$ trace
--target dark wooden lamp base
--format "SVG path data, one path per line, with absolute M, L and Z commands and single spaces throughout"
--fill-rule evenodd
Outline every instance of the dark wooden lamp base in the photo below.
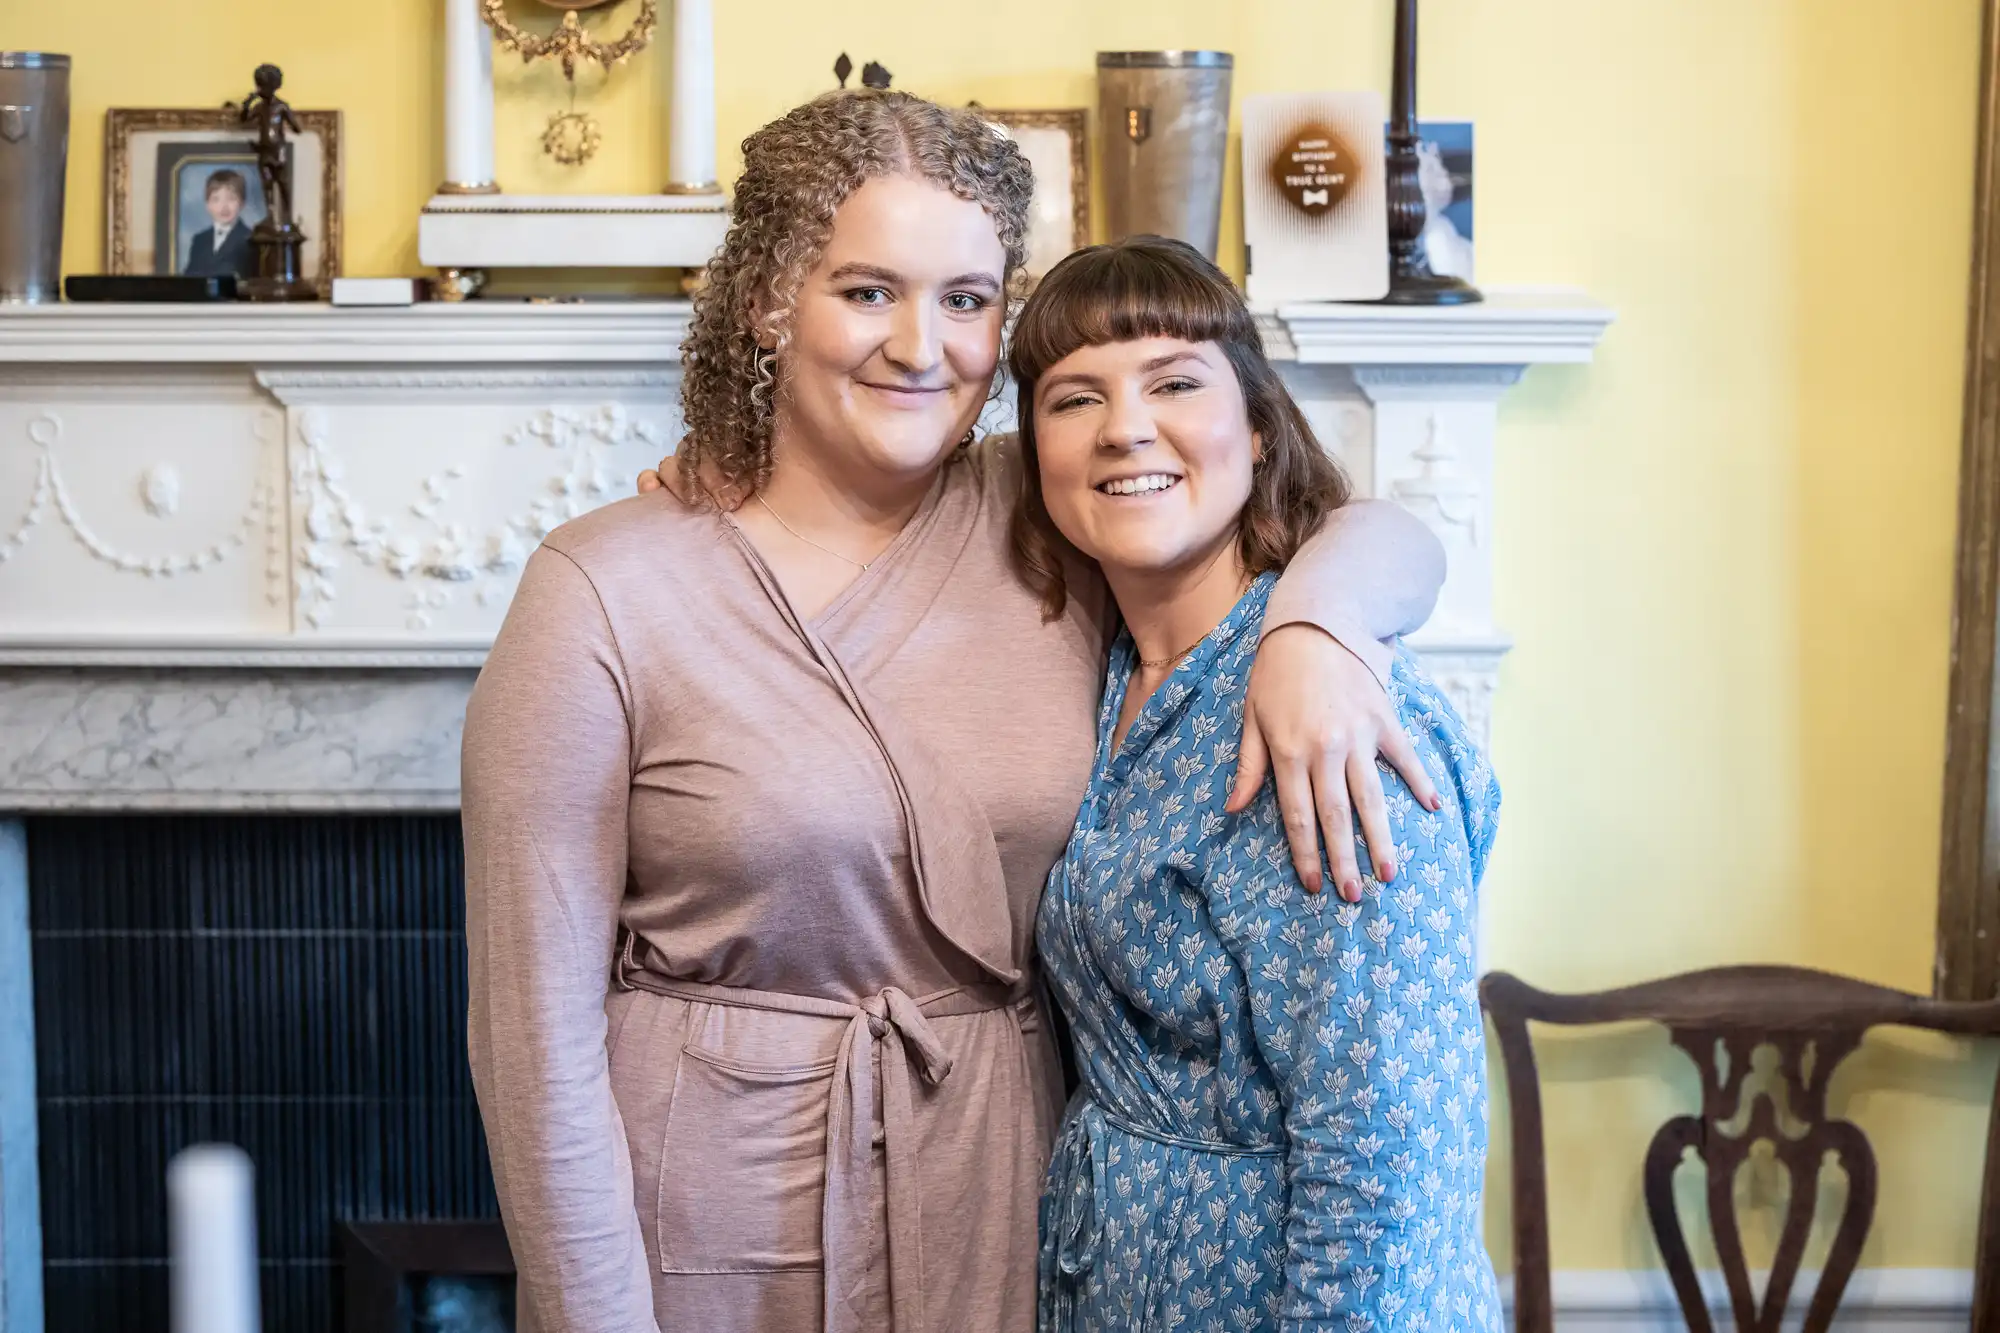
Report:
M 1419 184 L 1418 135 L 1416 112 L 1417 0 L 1397 0 L 1390 126 L 1387 151 L 1386 182 L 1390 252 L 1390 290 L 1378 303 L 1409 306 L 1466 305 L 1484 300 L 1477 288 L 1457 277 L 1432 273 L 1420 242 L 1428 215 Z

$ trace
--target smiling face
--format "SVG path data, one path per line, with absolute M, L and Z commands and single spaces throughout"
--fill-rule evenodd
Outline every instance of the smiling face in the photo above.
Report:
M 243 200 L 240 190 L 231 182 L 218 182 L 209 184 L 206 194 L 206 209 L 214 225 L 219 229 L 224 229 L 234 224 L 241 212 Z
M 1251 492 L 1252 473 L 1263 442 L 1252 428 L 1239 378 L 1218 343 L 1154 337 L 1078 348 L 1049 368 L 1035 385 L 1034 434 L 1044 504 L 1057 530 L 1116 582 L 1121 574 L 1155 575 L 1203 569 L 1238 539 L 1240 517 Z
M 1122 574 L 1145 599 L 1187 584 L 1176 573 L 1183 567 L 1226 588 L 1236 576 L 1280 569 L 1349 493 L 1345 477 L 1322 448 L 1264 352 L 1255 318 L 1231 281 L 1213 262 L 1182 242 L 1152 235 L 1076 251 L 1047 272 L 1021 311 L 1010 338 L 1010 372 L 1018 391 L 1021 449 L 1029 467 L 1009 532 L 1015 567 L 1050 617 L 1062 614 L 1068 599 L 1065 542 L 1100 561 L 1123 608 Z
M 923 179 L 899 175 L 871 179 L 854 191 L 836 212 L 831 235 L 793 305 L 788 339 L 781 350 L 773 452 L 779 464 L 804 465 L 846 485 L 928 478 L 973 425 L 989 393 L 1000 353 L 1006 253 L 990 215 L 980 206 Z

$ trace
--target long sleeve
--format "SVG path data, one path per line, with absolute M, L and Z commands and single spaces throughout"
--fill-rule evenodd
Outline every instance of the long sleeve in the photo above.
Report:
M 1386 688 L 1393 652 L 1393 640 L 1422 626 L 1435 607 L 1447 568 L 1442 544 L 1421 520 L 1393 500 L 1357 500 L 1332 513 L 1319 530 L 1297 553 L 1272 592 L 1263 627 L 1264 635 L 1286 624 L 1301 622 L 1317 625 L 1361 659 Z
M 1391 827 L 1406 870 L 1389 886 L 1368 881 L 1360 904 L 1303 892 L 1285 861 L 1254 852 L 1284 841 L 1274 800 L 1267 791 L 1228 833 L 1240 850 L 1214 860 L 1205 886 L 1215 927 L 1244 976 L 1256 1049 L 1282 1098 L 1289 1185 L 1281 1327 L 1287 1333 L 1344 1333 L 1362 1313 L 1377 1327 L 1395 1327 L 1398 1313 L 1443 1291 L 1450 1278 L 1478 1259 L 1460 1237 L 1474 1234 L 1483 1166 L 1485 1098 L 1472 950 L 1477 862 L 1482 861 L 1498 796 L 1483 779 L 1467 794 L 1445 749 L 1457 726 L 1411 704 L 1416 677 L 1398 671 L 1391 687 L 1413 740 L 1448 802 L 1438 815 L 1422 810 L 1398 775 L 1383 776 Z M 1469 846 L 1467 796 L 1486 830 Z
M 468 706 L 463 754 L 462 805 L 466 856 L 470 1059 L 505 1221 L 525 1293 L 542 1333 L 655 1333 L 650 1276 L 634 1199 L 630 1155 L 609 1080 L 604 1007 L 626 874 L 631 741 L 627 677 L 596 589 L 570 556 L 544 546 L 533 555 Z

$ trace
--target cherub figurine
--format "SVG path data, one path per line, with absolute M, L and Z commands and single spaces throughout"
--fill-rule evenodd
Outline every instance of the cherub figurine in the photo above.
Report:
M 277 95 L 282 82 L 282 70 L 267 62 L 255 70 L 256 91 L 245 98 L 238 109 L 239 119 L 245 125 L 255 122 L 259 133 L 255 146 L 269 219 L 274 229 L 283 230 L 291 226 L 293 198 L 291 161 L 285 137 L 286 128 L 295 136 L 303 132 L 288 103 Z

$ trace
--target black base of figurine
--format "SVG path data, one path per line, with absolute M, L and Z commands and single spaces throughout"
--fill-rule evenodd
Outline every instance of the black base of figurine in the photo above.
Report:
M 254 302 L 281 302 L 314 301 L 320 297 L 316 284 L 302 280 L 270 279 L 259 277 L 239 281 L 237 287 L 238 299 Z
M 253 229 L 250 239 L 257 252 L 259 275 L 238 282 L 238 294 L 243 299 L 255 302 L 311 301 L 319 298 L 317 285 L 303 277 L 301 255 L 305 237 L 295 224 L 275 225 L 268 217 Z
M 1477 288 L 1455 276 L 1425 273 L 1420 275 L 1392 276 L 1390 291 L 1375 303 L 1408 306 L 1442 306 L 1480 303 L 1485 298 Z

